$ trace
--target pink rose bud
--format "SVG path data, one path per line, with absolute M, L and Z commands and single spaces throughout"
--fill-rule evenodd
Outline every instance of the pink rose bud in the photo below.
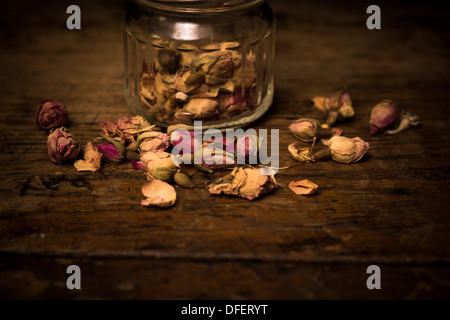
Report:
M 390 100 L 384 100 L 374 106 L 371 112 L 370 123 L 370 132 L 373 136 L 378 133 L 383 132 L 387 129 L 393 127 L 396 122 L 397 118 L 397 112 L 395 107 Z
M 65 109 L 63 104 L 52 100 L 45 100 L 41 101 L 36 113 L 36 123 L 43 129 L 48 129 L 57 128 L 63 126 L 67 123 L 67 113 Z
M 314 137 L 318 137 L 320 128 L 320 123 L 313 119 L 303 118 L 298 120 L 297 120 L 289 126 L 290 131 L 292 132 L 295 137 L 305 142 L 309 142 L 313 141 Z
M 54 162 L 59 163 L 63 161 L 77 157 L 80 151 L 80 146 L 77 140 L 73 135 L 69 133 L 69 130 L 64 127 L 60 127 L 52 131 L 49 135 L 47 141 L 48 148 L 48 152 L 50 159 Z
M 169 135 L 159 132 L 152 131 L 154 132 L 145 132 L 138 135 L 137 144 L 139 152 L 153 151 L 157 150 L 164 151 L 169 147 L 170 138 Z
M 349 138 L 341 136 L 334 136 L 329 140 L 328 144 L 331 154 L 333 160 L 340 163 L 350 164 L 359 161 L 367 151 L 369 148 L 369 143 L 365 142 L 358 137 L 353 138 Z
M 95 145 L 100 153 L 102 153 L 105 160 L 113 164 L 121 163 L 124 159 L 125 153 L 125 145 L 122 143 L 112 138 L 108 137 L 105 137 L 95 140 L 96 145 Z

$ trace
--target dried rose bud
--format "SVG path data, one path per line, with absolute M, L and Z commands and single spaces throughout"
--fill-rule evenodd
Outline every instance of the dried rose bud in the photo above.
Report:
M 297 120 L 290 125 L 289 128 L 291 132 L 297 138 L 305 142 L 309 142 L 313 141 L 314 137 L 318 137 L 320 128 L 320 123 L 314 119 L 303 118 Z
M 105 136 L 105 137 L 94 139 L 93 141 L 99 152 L 103 154 L 105 160 L 112 164 L 119 164 L 124 160 L 125 156 L 126 149 L 124 144 L 114 139 Z
M 157 150 L 164 151 L 169 147 L 170 137 L 166 134 L 158 132 L 146 132 L 138 135 L 137 144 L 138 149 L 140 152 L 153 151 Z
M 161 151 L 149 151 L 141 154 L 141 159 L 143 168 L 147 173 L 150 177 L 164 181 L 170 181 L 177 170 L 176 171 L 176 166 L 173 161 L 170 153 L 165 152 Z
M 350 164 L 359 161 L 367 151 L 369 148 L 369 143 L 365 142 L 358 137 L 353 138 L 349 138 L 341 136 L 334 136 L 329 140 L 328 144 L 331 154 L 333 160 L 340 163 Z
M 332 96 L 328 98 L 324 97 L 317 97 L 313 98 L 314 107 L 323 112 L 327 113 L 327 124 L 330 126 L 334 125 L 338 120 L 344 120 L 353 117 L 355 112 L 352 106 L 352 101 L 350 96 L 347 91 L 343 90 L 338 92 Z
M 145 132 L 150 132 L 156 130 L 155 125 L 152 125 L 146 120 L 141 116 L 136 116 L 132 117 L 123 117 L 114 122 L 109 121 L 100 123 L 102 130 L 100 135 L 109 137 L 119 141 L 123 143 L 128 148 L 132 143 L 137 147 L 135 143 L 138 135 Z
M 190 131 L 194 130 L 194 127 L 189 125 L 181 124 L 177 124 L 175 125 L 170 125 L 167 129 L 167 134 L 170 135 L 171 135 L 172 132 L 178 129 L 187 130 L 185 131 Z
M 142 192 L 146 199 L 141 200 L 141 205 L 146 206 L 171 207 L 176 201 L 176 192 L 174 188 L 169 184 L 163 181 L 155 179 L 145 183 L 142 187 Z
M 397 111 L 395 107 L 390 100 L 384 100 L 374 106 L 371 112 L 370 123 L 370 133 L 373 135 L 382 132 L 391 127 L 396 123 L 397 117 Z
M 219 57 L 215 63 L 211 68 L 208 73 L 210 75 L 219 78 L 230 78 L 233 76 L 234 64 L 231 55 L 227 54 L 224 54 Z
M 63 126 L 67 123 L 67 113 L 63 104 L 53 100 L 44 100 L 41 101 L 36 113 L 36 123 L 43 129 L 48 129 L 57 128 Z
M 237 110 L 241 110 L 245 109 L 245 104 L 242 100 L 240 92 L 235 92 L 231 93 L 221 93 L 219 96 L 219 107 L 218 105 L 219 112 L 223 113 L 232 111 Z
M 98 152 L 98 148 L 94 147 L 91 142 L 88 142 L 84 149 L 84 159 L 82 159 L 75 161 L 74 165 L 78 172 L 79 171 L 90 171 L 94 172 L 101 168 L 101 163 L 102 153 Z
M 217 101 L 210 99 L 192 99 L 188 101 L 184 107 L 184 111 L 185 111 L 189 113 L 196 119 L 201 119 L 209 117 L 217 113 L 218 103 Z
M 80 146 L 76 138 L 70 133 L 68 129 L 64 127 L 60 127 L 51 131 L 49 135 L 47 140 L 48 152 L 50 159 L 54 162 L 59 163 L 66 160 L 76 158 L 80 151 Z
M 178 68 L 179 63 L 181 55 L 175 50 L 173 49 L 167 48 L 163 48 L 156 51 L 156 58 L 159 63 L 161 67 L 161 71 L 163 72 L 167 72 L 171 74 L 175 73 Z
M 414 127 L 419 125 L 420 123 L 420 119 L 417 115 L 411 114 L 407 111 L 403 109 L 398 126 L 393 130 L 388 130 L 384 132 L 384 133 L 388 135 L 392 135 L 397 134 L 411 127 Z
M 289 189 L 298 195 L 310 195 L 316 192 L 318 188 L 318 185 L 306 179 L 299 181 L 291 181 L 289 184 Z
M 235 195 L 249 200 L 253 200 L 258 197 L 271 191 L 278 188 L 274 175 L 262 175 L 261 169 L 252 167 L 237 167 L 228 175 L 214 183 L 208 186 L 210 194 L 219 194 L 223 193 L 229 195 Z
M 145 132 L 153 131 L 155 129 L 155 125 L 152 125 L 146 120 L 141 116 L 134 116 L 132 117 L 123 117 L 117 120 L 116 124 L 117 130 L 121 131 L 126 137 L 129 136 L 136 138 L 138 134 Z

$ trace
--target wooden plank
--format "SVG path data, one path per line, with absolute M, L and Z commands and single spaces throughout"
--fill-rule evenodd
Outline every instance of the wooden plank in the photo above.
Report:
M 66 103 L 72 132 L 84 143 L 97 136 L 100 122 L 130 115 L 123 98 L 122 81 L 122 33 L 120 26 L 124 3 L 108 4 L 78 1 L 83 13 L 82 31 L 68 31 L 65 27 L 65 5 L 61 3 L 32 4 L 27 2 L 1 4 L 0 105 L 0 297 L 5 298 L 262 298 L 432 298 L 448 296 L 449 240 L 449 186 L 450 126 L 448 105 L 449 23 L 442 4 L 424 5 L 417 2 L 405 7 L 382 1 L 382 30 L 370 31 L 365 27 L 366 6 L 359 3 L 296 3 L 285 0 L 271 3 L 278 17 L 275 101 L 268 113 L 254 124 L 255 129 L 280 129 L 280 166 L 291 167 L 278 173 L 279 190 L 253 202 L 233 197 L 208 195 L 205 185 L 226 172 L 210 174 L 191 172 L 196 189 L 177 189 L 177 205 L 168 209 L 146 208 L 139 206 L 144 176 L 126 163 L 117 166 L 105 165 L 98 173 L 77 173 L 71 163 L 58 165 L 49 162 L 46 144 L 47 132 L 38 129 L 33 119 L 39 100 L 50 97 Z M 359 136 L 371 144 L 370 150 L 359 164 L 345 165 L 329 162 L 298 164 L 288 155 L 287 146 L 295 140 L 287 128 L 291 121 L 301 117 L 321 118 L 309 101 L 314 95 L 330 94 L 343 85 L 348 85 L 356 111 L 355 118 L 339 125 L 347 137 Z M 393 136 L 370 136 L 368 125 L 371 107 L 386 97 L 421 117 L 421 127 Z M 64 288 L 64 266 L 75 262 L 82 264 L 86 272 L 86 291 L 71 293 Z M 365 287 L 365 268 L 370 264 L 381 264 L 383 272 L 383 290 L 374 293 Z M 320 186 L 319 193 L 310 197 L 297 196 L 287 188 L 288 182 L 308 178 Z

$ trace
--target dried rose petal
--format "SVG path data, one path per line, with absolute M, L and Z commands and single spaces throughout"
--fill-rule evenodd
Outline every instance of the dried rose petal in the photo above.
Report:
M 80 146 L 76 138 L 70 133 L 68 129 L 64 127 L 60 127 L 52 131 L 49 135 L 47 140 L 48 152 L 50 159 L 54 162 L 59 163 L 66 160 L 76 158 L 80 151 Z
M 219 194 L 223 193 L 229 195 L 235 195 L 250 200 L 252 200 L 277 188 L 278 186 L 276 181 L 273 175 L 262 175 L 261 169 L 252 167 L 240 167 L 234 169 L 231 174 L 228 175 L 209 186 L 209 192 L 212 194 Z
M 93 146 L 91 142 L 88 142 L 84 149 L 84 159 L 82 159 L 75 161 L 74 165 L 78 172 L 79 171 L 90 171 L 94 172 L 101 168 L 101 163 L 102 153 L 99 152 L 97 148 Z
M 420 119 L 417 115 L 411 114 L 407 111 L 403 110 L 401 115 L 400 117 L 400 121 L 397 127 L 393 130 L 388 130 L 384 132 L 384 133 L 388 135 L 392 135 L 397 134 L 411 127 L 414 127 L 419 125 L 420 123 Z
M 190 113 L 193 117 L 195 119 L 201 119 L 209 117 L 214 114 L 217 113 L 218 103 L 217 101 L 210 99 L 192 99 L 188 101 L 184 107 L 184 111 Z
M 373 135 L 382 132 L 391 127 L 396 123 L 397 117 L 397 111 L 395 107 L 390 100 L 383 100 L 383 101 L 374 106 L 371 112 L 370 123 L 370 133 Z
M 367 151 L 369 148 L 369 143 L 365 142 L 358 137 L 353 138 L 349 138 L 341 136 L 333 136 L 329 141 L 328 146 L 330 150 L 333 160 L 340 163 L 350 164 L 359 161 Z
M 310 181 L 306 179 L 303 180 L 299 181 L 291 181 L 289 184 L 289 189 L 298 195 L 308 195 L 312 194 L 316 192 L 319 186 Z
M 299 142 L 293 142 L 295 143 L 291 143 L 288 147 L 288 150 L 291 154 L 294 159 L 300 162 L 314 162 L 315 160 L 311 157 L 310 153 L 310 149 L 309 147 L 301 148 L 299 146 Z
M 141 205 L 146 206 L 171 207 L 176 201 L 176 192 L 174 188 L 169 184 L 165 182 L 160 180 L 155 179 L 145 183 L 142 187 L 142 192 L 146 199 L 141 200 Z
M 43 129 L 48 129 L 57 128 L 63 126 L 67 123 L 67 112 L 65 109 L 64 104 L 60 103 L 56 101 L 49 99 L 41 101 L 36 113 L 36 123 Z

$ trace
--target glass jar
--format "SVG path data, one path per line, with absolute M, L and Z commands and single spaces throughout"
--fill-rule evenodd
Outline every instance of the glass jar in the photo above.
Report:
M 193 125 L 194 120 L 202 120 L 203 129 L 212 128 L 224 129 L 243 126 L 262 116 L 272 103 L 274 91 L 273 74 L 275 20 L 272 11 L 264 0 L 135 0 L 130 2 L 125 17 L 125 94 L 127 102 L 132 111 L 145 117 L 152 123 L 165 127 L 175 124 Z

